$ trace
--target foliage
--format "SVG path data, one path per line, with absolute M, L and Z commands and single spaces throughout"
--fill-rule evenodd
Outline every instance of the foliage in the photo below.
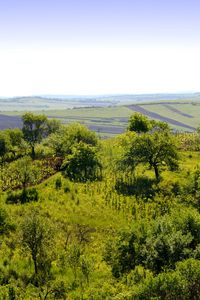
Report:
M 144 115 L 136 112 L 130 116 L 128 123 L 128 130 L 130 131 L 134 131 L 138 133 L 146 133 L 150 131 L 152 132 L 159 131 L 168 131 L 170 130 L 169 125 L 165 122 L 152 120 L 148 119 L 149 118 Z
M 134 113 L 129 119 L 128 126 L 128 130 L 130 131 L 134 131 L 138 133 L 144 132 L 142 133 L 148 132 L 151 128 L 151 124 L 148 118 L 142 114 L 140 113 Z
M 44 142 L 44 144 L 50 146 L 48 147 L 52 148 L 56 156 L 60 156 L 64 157 L 66 155 L 71 153 L 72 152 L 72 148 L 77 144 L 81 142 L 92 146 L 96 146 L 98 141 L 95 133 L 91 131 L 86 127 L 83 125 L 76 123 L 65 126 L 62 126 L 54 133 L 49 136 Z
M 90 181 L 98 179 L 100 177 L 101 165 L 97 156 L 96 151 L 94 148 L 88 145 L 83 143 L 78 143 L 77 146 L 72 149 L 72 154 L 68 155 L 64 161 L 62 167 L 63 173 L 73 181 L 79 181 L 83 182 L 88 180 Z
M 38 201 L 38 193 L 37 189 L 33 188 L 29 188 L 21 191 L 13 192 L 8 192 L 8 194 L 6 198 L 6 203 L 9 204 L 17 204 L 21 203 L 21 204 L 34 201 Z
M 51 248 L 53 240 L 52 232 L 50 226 L 44 219 L 40 217 L 37 211 L 33 211 L 27 215 L 22 224 L 21 228 L 22 242 L 22 246 L 30 253 L 32 261 L 34 265 L 33 284 L 37 286 L 43 285 L 50 275 L 51 264 L 53 257 L 51 252 Z
M 193 256 L 193 252 L 198 246 L 200 242 L 200 219 L 199 215 L 196 211 L 184 210 L 177 213 L 176 211 L 174 214 L 161 217 L 151 223 L 147 223 L 141 222 L 136 225 L 134 224 L 130 232 L 122 232 L 114 244 L 108 243 L 104 258 L 112 268 L 112 272 L 115 277 L 118 277 L 125 273 L 129 272 L 134 269 L 137 265 L 141 265 L 148 269 L 149 269 L 158 274 L 166 268 L 174 268 L 176 262 L 180 261 Z
M 140 288 L 139 292 L 134 295 L 134 299 L 138 300 L 159 299 L 168 299 L 175 300 L 181 299 L 188 300 L 192 299 L 196 300 L 199 299 L 200 287 L 200 262 L 197 260 L 189 259 L 182 262 L 177 263 L 175 271 L 165 272 L 160 274 L 154 278 L 148 279 L 144 283 Z
M 31 148 L 32 153 L 31 151 L 32 158 L 35 158 L 35 146 L 36 144 L 41 142 L 44 135 L 46 134 L 47 130 L 47 117 L 44 115 L 35 115 L 32 113 L 25 113 L 22 117 L 23 124 L 23 128 L 22 128 L 24 139 L 27 141 Z
M 126 150 L 121 162 L 119 163 L 130 168 L 131 165 L 133 169 L 140 163 L 148 163 L 150 167 L 154 169 L 156 179 L 159 180 L 160 178 L 160 174 L 161 168 L 167 166 L 173 169 L 177 168 L 178 155 L 175 141 L 172 135 L 167 131 L 161 132 L 157 132 L 143 134 L 134 138 L 129 148 Z
M 25 155 L 24 141 L 20 132 L 3 131 L 9 142 L 0 171 L 1 198 L 0 221 L 1 240 L 0 247 L 0 299 L 17 299 L 21 300 L 36 299 L 73 299 L 96 299 L 198 299 L 199 291 L 200 229 L 199 198 L 199 163 L 200 153 L 176 149 L 177 136 L 172 134 L 163 124 L 151 121 L 152 129 L 146 133 L 137 133 L 129 131 L 115 139 L 100 141 L 83 125 L 59 126 L 55 129 L 52 123 L 52 133 L 45 132 L 42 137 L 42 142 L 34 144 L 37 159 L 33 160 Z M 178 170 L 175 170 L 161 155 L 158 167 L 163 179 L 158 182 L 149 168 L 150 164 L 144 156 L 154 149 L 159 149 L 160 144 L 166 145 L 165 140 L 169 141 L 170 145 L 180 157 Z M 128 165 L 125 159 L 130 150 L 137 146 L 141 140 L 142 155 L 130 156 Z M 55 137 L 55 149 L 49 141 Z M 64 176 L 59 171 L 62 164 Z M 120 161 L 120 166 L 116 166 L 116 161 Z M 14 146 L 15 154 L 11 152 Z
M 1 167 L 0 178 L 0 189 L 5 190 L 20 188 L 25 188 L 30 185 L 36 184 L 47 178 L 53 174 L 54 174 L 57 167 L 58 161 L 54 158 L 51 160 L 36 160 L 32 163 L 28 157 L 24 157 L 20 159 L 8 164 L 8 163 Z
M 6 131 L 1 131 L 0 134 L 0 155 L 1 161 L 2 163 L 5 159 L 5 156 L 6 154 L 9 150 L 11 146 L 9 137 L 8 136 L 5 132 Z
M 2 208 L 0 208 L 0 234 L 1 236 L 8 233 L 10 231 L 8 230 L 14 229 L 13 225 L 10 223 L 8 215 L 6 211 Z

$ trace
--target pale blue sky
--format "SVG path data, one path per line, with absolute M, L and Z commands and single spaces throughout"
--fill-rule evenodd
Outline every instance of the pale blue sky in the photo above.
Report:
M 45 94 L 90 94 L 123 93 L 173 92 L 186 91 L 200 91 L 200 85 L 197 79 L 200 67 L 199 51 L 200 47 L 200 1 L 161 1 L 151 0 L 129 1 L 108 1 L 94 1 L 34 0 L 8 0 L 4 1 L 0 0 L 0 92 L 1 96 L 18 95 Z

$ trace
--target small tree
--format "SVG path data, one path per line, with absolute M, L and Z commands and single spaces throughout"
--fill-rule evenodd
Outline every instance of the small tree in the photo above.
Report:
M 15 129 L 6 129 L 5 132 L 8 136 L 10 140 L 11 148 L 10 146 L 10 151 L 12 154 L 15 159 L 18 153 L 18 155 L 22 155 L 22 154 L 26 148 L 26 143 L 23 138 L 23 134 L 22 130 L 18 128 L 13 128 Z
M 128 124 L 128 130 L 130 131 L 134 131 L 138 133 L 144 132 L 142 133 L 148 132 L 151 128 L 151 123 L 149 119 L 147 117 L 140 113 L 134 113 L 130 118 Z
M 25 113 L 22 117 L 23 122 L 23 126 L 22 130 L 23 132 L 24 138 L 28 143 L 31 148 L 31 155 L 34 160 L 35 157 L 35 145 L 38 143 L 40 143 L 47 130 L 47 117 L 44 115 L 35 115 L 32 113 Z
M 18 159 L 16 163 L 17 164 L 18 176 L 18 180 L 21 182 L 23 190 L 25 191 L 27 187 L 27 185 L 34 182 L 35 176 L 32 167 L 31 158 L 29 157 L 25 157 Z
M 140 113 L 134 113 L 130 118 L 128 124 L 128 131 L 134 131 L 138 133 L 145 133 L 151 131 L 151 132 L 160 131 L 170 131 L 170 129 L 168 123 L 160 121 L 150 119 L 144 115 Z
M 98 178 L 100 174 L 99 174 L 101 170 L 101 165 L 97 156 L 96 150 L 95 148 L 83 143 L 79 143 L 73 148 L 72 153 L 73 154 L 68 155 L 64 161 L 62 167 L 63 173 L 72 180 L 75 181 L 80 181 L 84 182 L 88 180 L 94 180 Z
M 34 266 L 34 272 L 33 281 L 36 286 L 43 285 L 49 277 L 50 273 L 52 258 L 51 252 L 52 244 L 52 232 L 51 228 L 43 218 L 39 216 L 38 211 L 33 211 L 26 216 L 23 222 L 21 227 L 22 241 L 22 246 L 30 253 Z
M 98 140 L 95 133 L 91 131 L 85 126 L 81 124 L 77 123 L 75 123 L 65 126 L 60 126 L 60 128 L 55 132 L 49 135 L 49 137 L 44 141 L 45 145 L 46 145 L 53 149 L 54 153 L 58 156 L 64 157 L 65 155 L 73 153 L 72 152 L 72 148 L 78 143 L 82 142 L 89 145 L 94 146 L 98 145 L 97 144 Z
M 162 132 L 157 131 L 153 133 L 147 133 L 137 137 L 133 140 L 131 145 L 129 149 L 125 153 L 124 157 L 124 161 L 127 165 L 131 165 L 135 166 L 140 163 L 148 163 L 150 167 L 154 169 L 156 179 L 159 180 L 160 178 L 161 167 L 167 166 L 173 169 L 177 167 L 178 155 L 176 144 L 174 139 L 172 135 L 167 131 Z
M 61 128 L 61 124 L 60 120 L 54 119 L 54 118 L 52 119 L 48 119 L 47 122 L 47 127 L 46 134 L 49 135 L 56 132 Z

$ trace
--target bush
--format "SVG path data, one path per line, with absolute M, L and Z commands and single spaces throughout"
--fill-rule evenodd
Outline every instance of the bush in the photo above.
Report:
M 22 191 L 13 192 L 9 192 L 6 199 L 6 203 L 9 204 L 16 204 L 21 203 L 21 204 L 34 201 L 38 201 L 38 192 L 36 188 L 29 188 L 31 189 L 26 189 Z
M 24 190 L 23 191 L 21 195 L 21 203 L 25 203 L 29 202 L 38 201 L 38 192 L 36 188 L 33 188 Z
M 64 176 L 68 177 L 71 181 L 84 182 L 89 181 L 93 181 L 101 178 L 101 164 L 97 155 L 97 152 L 95 148 L 81 142 L 74 147 L 71 154 L 67 156 L 63 163 L 62 168 Z
M 61 177 L 58 177 L 55 182 L 55 187 L 57 190 L 61 188 L 62 184 L 62 182 Z
M 21 203 L 21 192 L 13 192 L 13 191 L 11 192 L 9 191 L 6 198 L 6 203 L 9 204 L 14 204 Z

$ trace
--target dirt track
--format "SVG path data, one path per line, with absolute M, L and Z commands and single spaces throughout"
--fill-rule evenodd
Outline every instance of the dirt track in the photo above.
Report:
M 148 111 L 148 110 L 138 105 L 128 105 L 125 107 L 127 107 L 132 110 L 136 112 L 139 112 L 153 119 L 158 119 L 158 120 L 166 122 L 176 126 L 180 126 L 188 129 L 193 131 L 197 129 L 191 126 L 175 120 L 158 114 L 158 113 Z

